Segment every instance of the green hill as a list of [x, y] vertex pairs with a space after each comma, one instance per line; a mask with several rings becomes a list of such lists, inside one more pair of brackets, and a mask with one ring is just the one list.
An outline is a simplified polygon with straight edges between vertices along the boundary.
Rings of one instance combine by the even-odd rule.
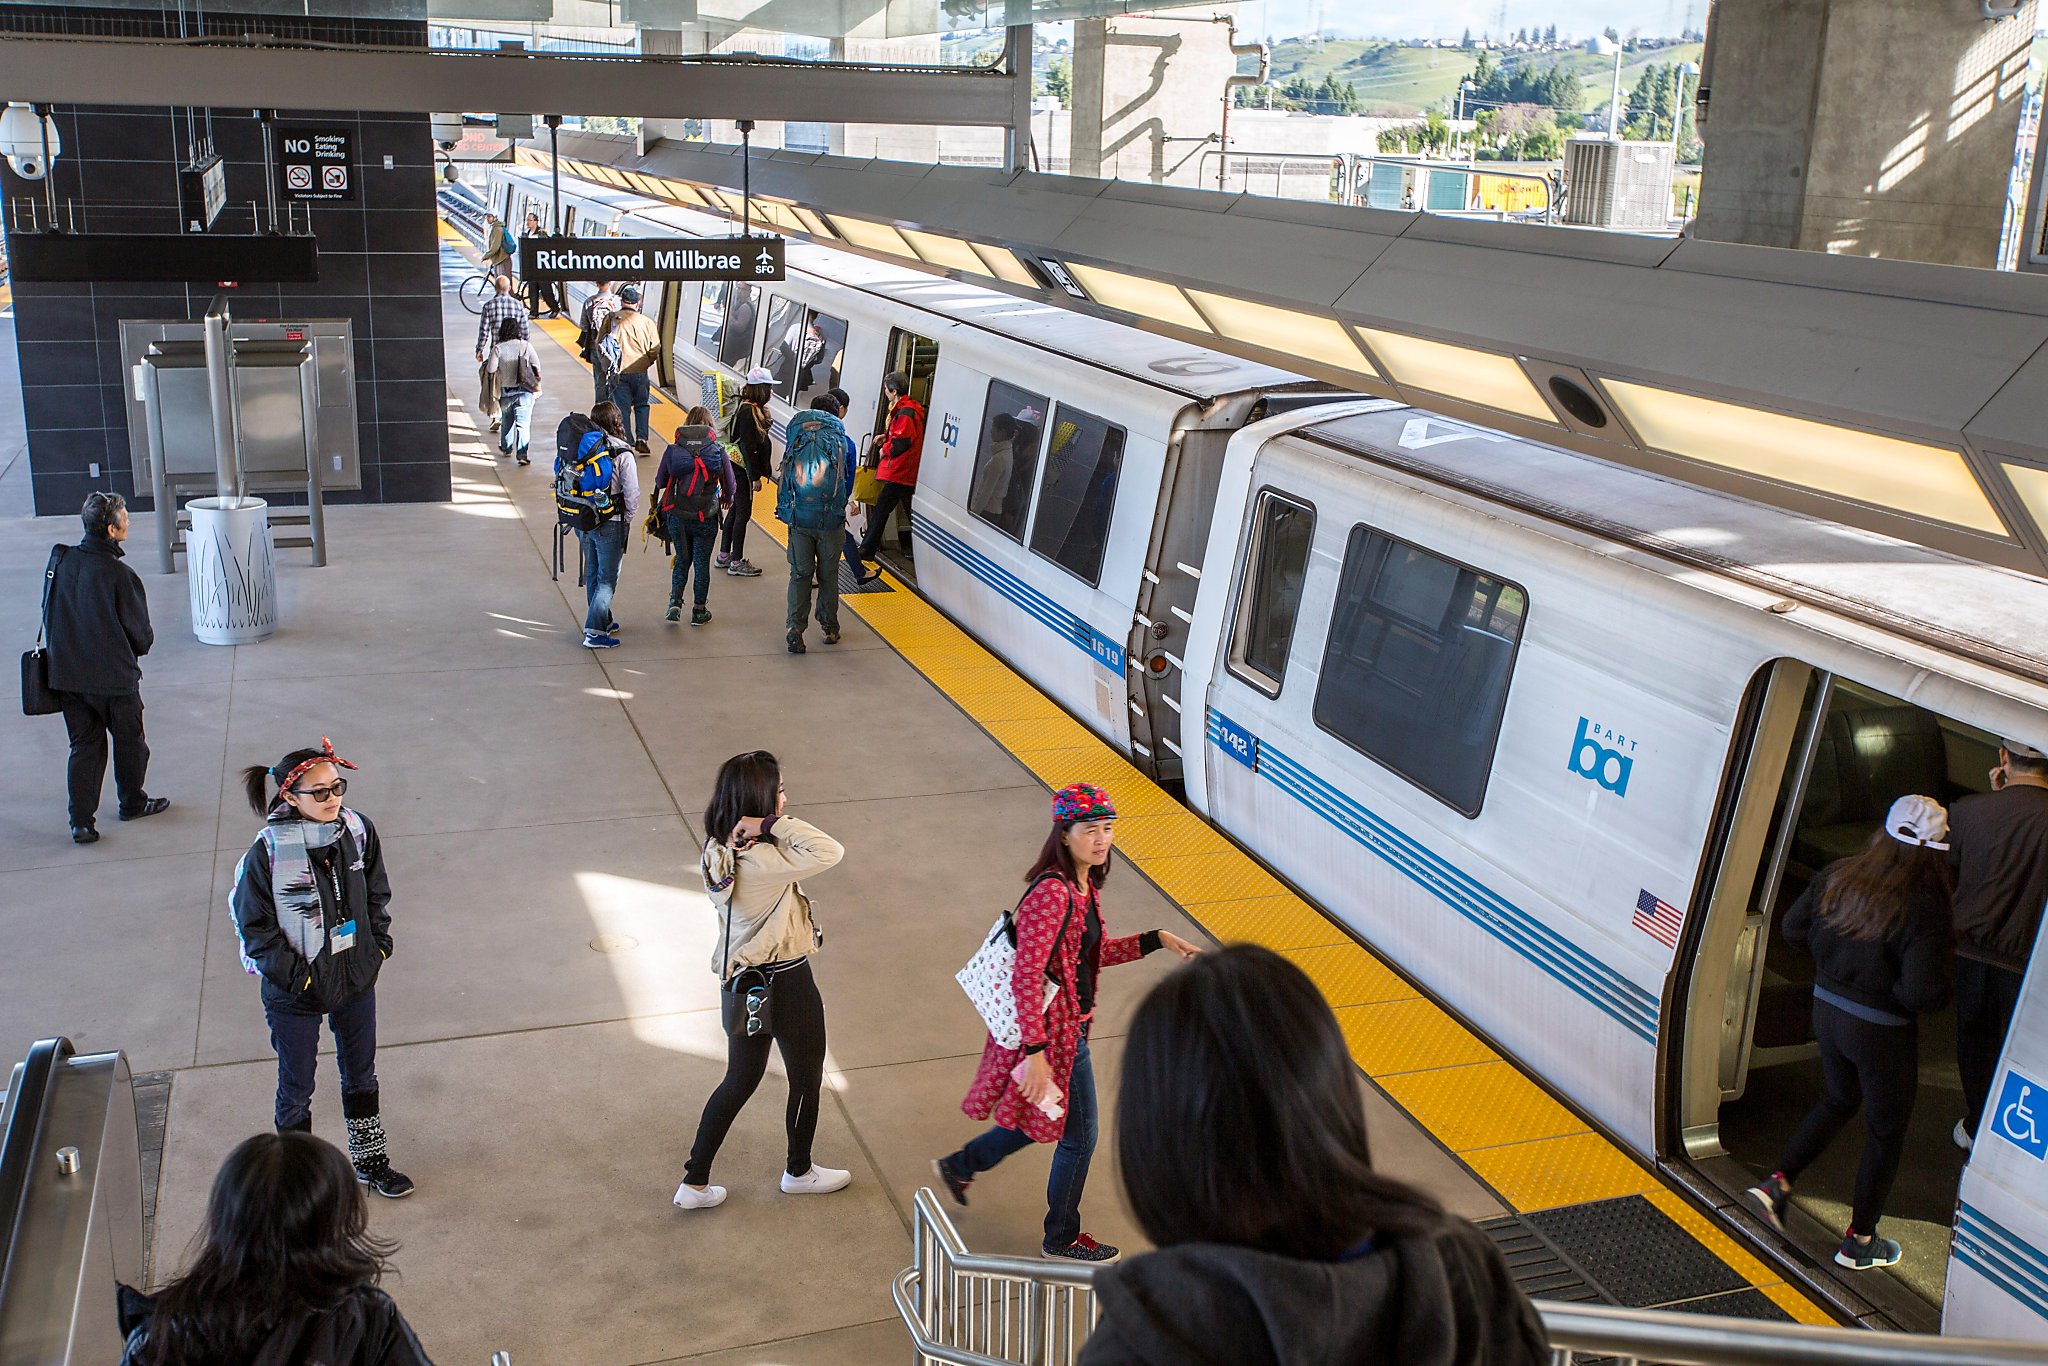
[[[1354, 84], [1368, 114], [1389, 115], [1417, 114], [1431, 108], [1448, 110], [1454, 105], [1458, 84], [1473, 72], [1479, 53], [1453, 48], [1411, 48], [1383, 42], [1333, 39], [1317, 45], [1291, 40], [1273, 46], [1271, 76], [1276, 85], [1299, 73], [1318, 81], [1331, 75]], [[1520, 54], [1541, 69], [1562, 61], [1586, 84], [1588, 109], [1605, 102], [1611, 91], [1613, 57], [1579, 52]], [[1677, 44], [1623, 54], [1624, 96], [1649, 65], [1700, 60], [1701, 44]], [[1498, 62], [1516, 54], [1495, 54]]]

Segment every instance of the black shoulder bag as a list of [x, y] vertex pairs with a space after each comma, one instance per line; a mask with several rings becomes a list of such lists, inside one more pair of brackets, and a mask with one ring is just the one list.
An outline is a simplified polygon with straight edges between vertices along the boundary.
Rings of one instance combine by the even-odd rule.
[[62, 710], [61, 697], [49, 685], [48, 653], [44, 643], [47, 630], [47, 616], [56, 573], [67, 548], [61, 545], [53, 547], [46, 569], [41, 622], [35, 646], [21, 656], [22, 702], [23, 715], [33, 716], [56, 714]]

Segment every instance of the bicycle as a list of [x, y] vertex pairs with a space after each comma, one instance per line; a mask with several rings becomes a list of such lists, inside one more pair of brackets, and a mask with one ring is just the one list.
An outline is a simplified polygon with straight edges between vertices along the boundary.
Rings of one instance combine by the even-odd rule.
[[485, 301], [494, 294], [492, 280], [494, 272], [490, 270], [482, 270], [464, 279], [458, 288], [458, 297], [463, 307], [472, 315], [480, 315]]

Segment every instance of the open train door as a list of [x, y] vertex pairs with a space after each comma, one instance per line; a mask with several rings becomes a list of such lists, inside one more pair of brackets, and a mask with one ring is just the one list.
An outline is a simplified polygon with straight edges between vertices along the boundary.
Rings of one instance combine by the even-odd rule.
[[2036, 952], [2025, 977], [2011, 1029], [1961, 1185], [1944, 1301], [1944, 1333], [2048, 1342], [2048, 1205], [2048, 981]]

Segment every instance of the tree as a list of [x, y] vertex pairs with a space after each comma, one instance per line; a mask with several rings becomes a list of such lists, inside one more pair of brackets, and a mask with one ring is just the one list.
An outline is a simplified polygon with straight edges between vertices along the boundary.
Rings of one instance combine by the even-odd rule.
[[1621, 41], [1621, 35], [1617, 28], [1612, 25], [1608, 25], [1603, 31], [1603, 36], [1618, 45]]
[[1543, 79], [1541, 95], [1537, 102], [1545, 104], [1563, 115], [1578, 115], [1584, 106], [1585, 91], [1581, 80], [1561, 63], [1550, 66]]
[[1558, 29], [1554, 23], [1545, 27], [1543, 40], [1546, 45], [1555, 45], [1558, 40]]
[[1062, 108], [1070, 108], [1072, 93], [1072, 63], [1069, 57], [1058, 57], [1046, 66], [1044, 78], [1045, 93], [1057, 98]]
[[1524, 29], [1518, 29], [1515, 35], [1515, 40], [1517, 44], [1527, 44], [1529, 40], [1529, 35], [1528, 31], [1525, 27]]
[[1469, 50], [1473, 49], [1475, 45], [1472, 33], [1469, 27], [1464, 30], [1460, 43], [1460, 48], [1464, 50]]

